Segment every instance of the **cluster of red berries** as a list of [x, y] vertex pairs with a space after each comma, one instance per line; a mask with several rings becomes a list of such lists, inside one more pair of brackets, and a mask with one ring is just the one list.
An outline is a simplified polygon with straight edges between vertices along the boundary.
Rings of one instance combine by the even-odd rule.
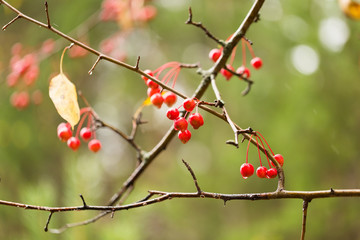
[[24, 109], [29, 105], [31, 101], [35, 104], [40, 104], [42, 101], [42, 93], [37, 89], [33, 91], [30, 96], [30, 89], [37, 79], [39, 75], [39, 67], [37, 59], [37, 55], [34, 53], [30, 53], [22, 57], [21, 54], [23, 46], [19, 43], [15, 43], [11, 49], [12, 55], [10, 62], [10, 72], [7, 76], [6, 82], [9, 88], [16, 88], [10, 98], [10, 102], [15, 108], [20, 109]]
[[[93, 123], [92, 110], [89, 108], [84, 108], [80, 110], [82, 116], [80, 120], [79, 124], [77, 128], [76, 134], [74, 137], [71, 127], [70, 123], [60, 123], [57, 128], [57, 134], [60, 140], [67, 143], [68, 147], [75, 151], [80, 147], [80, 142], [79, 135], [84, 142], [88, 142], [88, 149], [94, 152], [98, 152], [101, 148], [101, 143], [96, 137], [94, 129]], [[82, 128], [82, 126], [86, 118], [88, 119], [87, 126]]]
[[203, 125], [204, 121], [202, 115], [196, 111], [197, 112], [193, 113], [189, 116], [189, 120], [187, 121], [185, 117], [179, 117], [180, 113], [178, 109], [178, 108], [183, 107], [187, 113], [187, 114], [192, 112], [197, 105], [197, 101], [189, 98], [184, 100], [183, 104], [181, 105], [177, 108], [172, 108], [167, 111], [167, 116], [169, 119], [174, 121], [174, 129], [179, 131], [178, 136], [182, 143], [186, 143], [190, 140], [191, 136], [191, 132], [188, 129], [188, 122], [195, 129], [197, 129]]
[[263, 136], [258, 132], [254, 133], [256, 134], [251, 135], [248, 145], [247, 149], [246, 158], [246, 163], [242, 164], [240, 168], [240, 172], [243, 178], [245, 179], [253, 175], [254, 171], [254, 168], [252, 164], [248, 162], [248, 155], [249, 147], [251, 140], [254, 136], [257, 144], [258, 151], [260, 164], [256, 171], [256, 175], [260, 178], [275, 178], [277, 175], [277, 171], [272, 161], [270, 165], [270, 161], [267, 154], [265, 154], [269, 165], [269, 169], [262, 165], [262, 164], [260, 151], [258, 139], [265, 150], [265, 147], [262, 140], [263, 139], [271, 152], [274, 158], [280, 165], [281, 166], [283, 166], [284, 162], [284, 157], [280, 154], [274, 154], [272, 150], [267, 142]]
[[[234, 59], [236, 51], [236, 48], [234, 48], [230, 61], [230, 64], [227, 64], [226, 67], [228, 69], [235, 72], [245, 78], [249, 78], [251, 74], [249, 68], [246, 67], [246, 50], [245, 46], [247, 46], [252, 56], [250, 63], [253, 67], [255, 69], [260, 69], [262, 65], [262, 61], [261, 58], [255, 56], [254, 52], [249, 42], [243, 38], [242, 39], [242, 46], [243, 62], [241, 66], [235, 71], [234, 67], [232, 66]], [[222, 53], [222, 48], [218, 49], [217, 47], [216, 49], [212, 49], [209, 53], [209, 57], [212, 61], [216, 62], [220, 57]], [[232, 73], [224, 68], [219, 72], [227, 79], [225, 80], [230, 80], [233, 75]]]
[[[148, 87], [147, 92], [147, 94], [150, 99], [151, 103], [156, 107], [160, 109], [164, 102], [168, 107], [170, 107], [177, 102], [177, 97], [174, 93], [165, 91], [161, 91], [160, 87], [158, 84], [144, 76], [142, 76], [143, 79]], [[145, 70], [144, 72], [150, 76], [154, 76], [153, 72], [150, 70]]]

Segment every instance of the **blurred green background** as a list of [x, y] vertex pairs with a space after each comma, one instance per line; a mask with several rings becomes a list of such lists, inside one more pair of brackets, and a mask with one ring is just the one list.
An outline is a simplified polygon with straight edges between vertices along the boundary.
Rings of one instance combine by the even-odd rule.
[[[360, 130], [359, 23], [344, 17], [335, 0], [307, 0], [301, 1], [267, 0], [261, 12], [261, 21], [253, 25], [246, 36], [254, 42], [254, 52], [263, 59], [263, 69], [251, 72], [255, 84], [247, 97], [240, 96], [246, 85], [235, 77], [228, 82], [219, 74], [217, 83], [232, 119], [243, 128], [250, 126], [264, 135], [275, 152], [283, 155], [285, 159], [286, 190], [319, 190], [333, 188], [359, 188]], [[31, 105], [21, 112], [10, 105], [9, 98], [14, 90], [6, 85], [11, 46], [17, 42], [23, 43], [26, 53], [38, 50], [44, 40], [58, 37], [52, 33], [20, 19], [0, 35], [0, 199], [44, 206], [68, 206], [81, 205], [79, 194], [83, 195], [89, 205], [102, 205], [110, 198], [132, 171], [136, 162], [134, 151], [118, 136], [106, 129], [99, 130], [97, 134], [104, 147], [97, 155], [89, 152], [84, 144], [76, 153], [57, 139], [56, 128], [61, 121], [47, 95], [49, 76], [58, 72], [60, 51], [40, 63], [40, 77], [33, 88], [39, 88], [45, 97], [41, 105]], [[70, 229], [58, 236], [42, 231], [49, 213], [0, 206], [0, 239], [130, 239], [134, 240], [155, 239], [275, 239], [296, 239], [300, 237], [302, 211], [302, 200], [242, 201], [231, 201], [224, 206], [222, 201], [206, 199], [176, 199], [147, 207], [116, 213], [113, 219], [108, 217], [89, 225]], [[245, 162], [246, 142], [237, 149], [224, 143], [234, 136], [229, 125], [202, 111], [206, 125], [193, 133], [192, 140], [184, 145], [175, 139], [138, 181], [128, 203], [143, 198], [151, 190], [195, 192], [193, 181], [181, 162], [182, 158], [190, 163], [204, 192], [239, 193], [272, 191], [276, 189], [276, 179], [266, 180], [255, 177], [243, 180], [239, 172], [240, 165]], [[169, 61], [192, 63], [199, 62], [205, 70], [212, 64], [207, 55], [209, 51], [217, 46], [198, 29], [184, 24], [188, 16], [188, 6], [192, 7], [195, 21], [201, 21], [215, 35], [225, 40], [241, 23], [253, 1], [239, 0], [218, 1], [214, 0], [158, 0], [150, 2], [159, 10], [156, 18], [147, 25], [134, 29], [119, 48], [127, 53], [127, 62], [133, 65], [140, 54], [142, 69], [154, 69]], [[131, 116], [146, 98], [146, 87], [140, 77], [133, 73], [105, 62], [100, 62], [91, 77], [87, 73], [97, 57], [89, 55], [75, 60], [65, 56], [64, 70], [83, 93], [103, 120], [128, 133], [131, 129]], [[360, 239], [358, 212], [360, 207], [358, 198], [313, 200], [309, 206], [306, 239]], [[51, 21], [60, 31], [69, 32], [101, 8], [100, 0], [74, 1], [67, 0], [59, 1], [49, 0]], [[149, 151], [173, 123], [165, 118], [166, 107], [159, 110], [151, 106], [144, 109], [144, 118], [150, 122], [141, 127], [136, 141]], [[100, 22], [88, 32], [87, 41], [98, 50], [99, 43], [120, 29], [115, 22]], [[188, 95], [192, 94], [200, 79], [194, 71], [184, 69], [179, 75], [176, 88]], [[94, 216], [95, 212], [55, 213], [49, 227], [54, 228]], [[45, 22], [43, 1], [10, 1], [27, 14]], [[16, 16], [0, 6], [0, 26], [4, 25]], [[249, 161], [258, 167], [257, 153], [254, 147], [250, 150]], [[210, 88], [203, 100], [213, 101], [215, 97]], [[241, 51], [239, 50], [233, 67], [241, 66]]]

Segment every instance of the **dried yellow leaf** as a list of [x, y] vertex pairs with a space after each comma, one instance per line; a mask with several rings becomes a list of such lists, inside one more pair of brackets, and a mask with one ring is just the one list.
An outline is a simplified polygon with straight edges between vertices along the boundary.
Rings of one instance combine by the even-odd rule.
[[51, 79], [49, 89], [49, 95], [51, 99], [54, 104], [57, 111], [61, 117], [71, 124], [72, 128], [79, 122], [80, 116], [80, 111], [77, 99], [77, 94], [75, 85], [62, 73], [61, 73]]

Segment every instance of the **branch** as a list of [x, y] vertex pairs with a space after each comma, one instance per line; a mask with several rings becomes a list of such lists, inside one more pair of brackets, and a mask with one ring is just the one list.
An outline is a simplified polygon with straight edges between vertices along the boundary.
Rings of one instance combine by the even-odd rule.
[[111, 211], [109, 212], [127, 210], [141, 207], [157, 203], [174, 198], [199, 198], [220, 199], [225, 201], [236, 200], [247, 200], [254, 201], [259, 200], [282, 199], [303, 199], [308, 202], [313, 199], [343, 197], [360, 197], [360, 189], [330, 189], [332, 190], [310, 191], [290, 191], [284, 190], [280, 192], [277, 191], [273, 192], [239, 194], [225, 194], [221, 193], [203, 192], [200, 196], [198, 193], [178, 192], [167, 192], [152, 190], [148, 192], [153, 195], [160, 195], [160, 197], [155, 198], [119, 206], [97, 206], [93, 205], [65, 207], [49, 207], [45, 206], [29, 205], [21, 203], [0, 200], [0, 205], [3, 205], [32, 210], [52, 212], [87, 211], [85, 210], [94, 211]]

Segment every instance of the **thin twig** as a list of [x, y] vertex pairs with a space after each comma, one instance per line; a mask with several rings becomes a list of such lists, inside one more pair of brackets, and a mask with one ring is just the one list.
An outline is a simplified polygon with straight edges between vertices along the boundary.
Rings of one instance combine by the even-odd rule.
[[190, 24], [200, 28], [204, 31], [207, 36], [212, 39], [220, 45], [224, 47], [225, 43], [222, 41], [218, 39], [212, 34], [209, 31], [206, 27], [205, 28], [201, 22], [197, 22], [197, 23], [192, 21], [192, 10], [189, 6], [189, 17], [187, 21], [184, 23], [189, 24]]
[[308, 204], [309, 202], [308, 200], [304, 200], [303, 203], [303, 210], [302, 225], [301, 236], [301, 240], [304, 240], [305, 238], [306, 225], [307, 215]]
[[54, 212], [51, 211], [47, 220], [46, 224], [44, 228], [44, 231], [47, 232], [48, 231], [48, 227], [52, 216]]
[[136, 65], [134, 67], [137, 71], [139, 69], [140, 57], [140, 56], [137, 57]]
[[2, 27], [2, 30], [5, 31], [7, 27], [13, 23], [17, 20], [21, 18], [21, 15], [20, 14], [18, 15], [14, 18], [8, 23]]
[[201, 195], [202, 193], [202, 191], [199, 185], [196, 177], [195, 174], [188, 163], [183, 159], [182, 160], [182, 161], [187, 168], [191, 175], [194, 181], [198, 194]]
[[80, 194], [80, 197], [83, 203], [83, 207], [86, 208], [87, 206], [87, 205], [84, 198], [82, 194]]
[[48, 3], [49, 2], [45, 1], [45, 9], [47, 21], [47, 26], [50, 30], [52, 26], [51, 26], [49, 14], [48, 9]]
[[100, 54], [95, 62], [91, 68], [88, 72], [89, 75], [92, 75], [93, 71], [99, 62], [103, 57], [103, 56], [104, 55]]
[[244, 96], [248, 94], [250, 92], [252, 84], [254, 83], [253, 81], [249, 79], [244, 77], [243, 75], [236, 72], [230, 69], [225, 66], [224, 65], [224, 69], [225, 69], [231, 73], [235, 76], [239, 77], [241, 79], [247, 83], [247, 87], [242, 91], [242, 95]]

